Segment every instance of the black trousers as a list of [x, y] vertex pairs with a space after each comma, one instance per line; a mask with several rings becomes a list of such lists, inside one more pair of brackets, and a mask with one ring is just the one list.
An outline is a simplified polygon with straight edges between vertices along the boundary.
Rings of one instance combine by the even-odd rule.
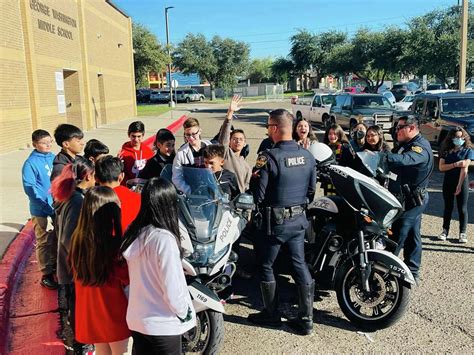
[[178, 355], [182, 354], [182, 336], [180, 335], [160, 336], [146, 335], [138, 332], [132, 331], [133, 345], [133, 354], [138, 355]]
[[443, 218], [443, 229], [449, 231], [451, 218], [454, 205], [454, 200], [456, 197], [457, 209], [458, 207], [460, 233], [465, 233], [467, 228], [468, 214], [468, 200], [469, 194], [468, 181], [467, 176], [462, 185], [462, 188], [460, 194], [456, 196], [454, 195], [457, 183], [451, 184], [445, 182], [443, 185], [444, 213]]

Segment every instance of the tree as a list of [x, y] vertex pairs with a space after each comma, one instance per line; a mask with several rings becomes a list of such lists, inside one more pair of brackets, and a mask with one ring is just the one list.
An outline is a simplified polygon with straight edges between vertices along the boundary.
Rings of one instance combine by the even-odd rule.
[[272, 69], [273, 61], [271, 58], [265, 58], [261, 59], [254, 59], [250, 64], [248, 72], [249, 72], [248, 77], [252, 83], [257, 83], [270, 82], [274, 80]]
[[[346, 42], [347, 37], [344, 33], [336, 31], [323, 32], [315, 35], [306, 30], [300, 30], [298, 34], [291, 36], [291, 41], [292, 45], [290, 51], [290, 55], [294, 63], [296, 71], [301, 75], [306, 76], [310, 69], [315, 75], [316, 87], [319, 87], [319, 83], [322, 77], [328, 73], [329, 61], [332, 52], [339, 46]], [[305, 79], [303, 83], [307, 83]]]
[[326, 69], [330, 72], [342, 74], [347, 74], [352, 73], [365, 82], [366, 86], [370, 92], [377, 92], [378, 88], [382, 85], [387, 75], [396, 73], [400, 71], [403, 60], [403, 53], [405, 49], [406, 41], [406, 32], [397, 28], [389, 28], [382, 32], [374, 32], [363, 28], [358, 30], [349, 43], [345, 43], [339, 46], [334, 48], [328, 60]]
[[273, 63], [271, 68], [272, 72], [272, 75], [278, 83], [282, 84], [287, 82], [292, 74], [294, 70], [294, 64], [291, 60], [281, 57], [276, 59]]
[[209, 82], [211, 89], [211, 99], [215, 99], [215, 87], [220, 87], [226, 89], [231, 88], [236, 82], [237, 76], [244, 74], [248, 67], [249, 57], [249, 48], [248, 44], [227, 38], [222, 39], [218, 36], [213, 37], [211, 41], [207, 41], [204, 35], [200, 34], [188, 34], [183, 41], [179, 43], [173, 54], [173, 59], [174, 65], [180, 69], [184, 74], [196, 73]]
[[164, 48], [160, 44], [154, 34], [149, 31], [146, 27], [140, 24], [133, 23], [132, 31], [134, 56], [135, 84], [138, 86], [146, 81], [147, 75], [150, 71], [161, 72], [164, 70], [169, 60], [169, 58]]
[[[407, 49], [404, 58], [405, 65], [411, 72], [420, 76], [425, 74], [435, 76], [442, 81], [446, 83], [448, 77], [454, 77], [457, 83], [459, 70], [460, 22], [460, 14], [459, 7], [454, 6], [447, 9], [431, 11], [425, 15], [413, 18], [408, 24]], [[471, 14], [474, 7], [470, 6], [469, 12], [468, 39], [474, 38], [474, 16]], [[474, 55], [474, 47], [472, 41], [468, 41], [468, 61], [472, 63]], [[468, 76], [472, 75], [470, 66], [468, 66]]]

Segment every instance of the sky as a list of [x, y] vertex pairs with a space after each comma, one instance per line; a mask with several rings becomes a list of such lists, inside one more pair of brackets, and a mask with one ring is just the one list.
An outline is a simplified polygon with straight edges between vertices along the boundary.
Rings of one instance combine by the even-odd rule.
[[250, 57], [257, 58], [287, 56], [290, 48], [289, 38], [301, 28], [316, 33], [332, 30], [339, 30], [352, 35], [361, 27], [378, 30], [391, 25], [404, 26], [409, 19], [436, 9], [442, 9], [458, 4], [458, 0], [252, 0], [139, 0], [112, 0], [130, 16], [133, 22], [143, 24], [155, 34], [161, 43], [166, 43], [164, 7], [175, 6], [168, 11], [169, 21], [170, 42], [175, 46], [189, 33], [202, 33], [209, 39], [216, 35], [246, 42], [251, 48]]

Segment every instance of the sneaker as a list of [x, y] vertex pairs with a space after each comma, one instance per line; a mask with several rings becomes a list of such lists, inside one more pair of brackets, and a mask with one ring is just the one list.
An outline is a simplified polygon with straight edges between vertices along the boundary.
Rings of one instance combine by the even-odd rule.
[[459, 243], [467, 243], [467, 234], [465, 233], [460, 233], [459, 238]]
[[438, 237], [438, 239], [444, 241], [447, 239], [448, 235], [448, 231], [445, 229], [444, 228], [442, 232]]
[[41, 281], [40, 280], [40, 285], [50, 290], [55, 290], [58, 288], [58, 284], [54, 278], [53, 274], [49, 274], [47, 275], [43, 275]]

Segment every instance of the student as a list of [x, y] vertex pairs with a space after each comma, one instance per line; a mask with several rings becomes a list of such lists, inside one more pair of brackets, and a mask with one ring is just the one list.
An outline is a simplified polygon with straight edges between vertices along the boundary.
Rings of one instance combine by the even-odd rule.
[[39, 129], [32, 132], [32, 142], [34, 149], [25, 162], [22, 169], [22, 176], [23, 188], [29, 199], [29, 203], [31, 218], [34, 228], [36, 243], [36, 255], [39, 269], [42, 274], [40, 285], [48, 289], [57, 289], [58, 285], [54, 277], [56, 266], [57, 244], [56, 233], [52, 230], [48, 230], [48, 218], [52, 219], [54, 212], [52, 205], [53, 201], [50, 191], [51, 184], [50, 179], [53, 167], [54, 154], [50, 152], [53, 144], [52, 138], [47, 131]]
[[444, 173], [443, 188], [444, 209], [443, 222], [443, 229], [438, 238], [445, 241], [449, 236], [449, 232], [452, 213], [455, 198], [456, 200], [459, 216], [459, 243], [467, 243], [468, 202], [469, 192], [469, 184], [468, 171], [471, 161], [474, 160], [474, 152], [469, 134], [462, 127], [457, 127], [450, 130], [442, 143], [440, 151], [439, 170]]
[[130, 140], [122, 145], [122, 148], [118, 155], [124, 164], [124, 170], [125, 176], [121, 185], [125, 185], [128, 180], [138, 177], [141, 170], [145, 167], [147, 160], [152, 158], [154, 154], [150, 148], [142, 143], [145, 132], [145, 125], [140, 121], [135, 121], [130, 124], [128, 128], [128, 135]]
[[349, 142], [353, 151], [355, 152], [359, 152], [364, 150], [364, 145], [366, 142], [367, 125], [361, 122], [354, 126], [351, 132], [351, 138]]
[[61, 147], [61, 151], [56, 156], [53, 162], [53, 170], [51, 176], [51, 181], [53, 181], [62, 171], [65, 165], [76, 162], [74, 161], [85, 159], [79, 155], [84, 149], [84, 143], [83, 139], [84, 135], [81, 129], [73, 125], [67, 124], [61, 124], [54, 130], [54, 137], [57, 144]]
[[314, 132], [313, 132], [311, 124], [304, 118], [299, 118], [301, 119], [296, 119], [293, 125], [293, 129], [292, 136], [295, 141], [300, 145], [306, 149], [311, 145], [319, 141], [318, 140]]
[[210, 169], [214, 174], [219, 185], [224, 193], [227, 194], [230, 201], [238, 195], [239, 191], [236, 175], [227, 169], [223, 168], [224, 163], [225, 147], [219, 144], [217, 145], [210, 145], [206, 146], [203, 150], [204, 163], [205, 167]]
[[130, 224], [136, 217], [140, 208], [141, 199], [140, 194], [136, 193], [121, 185], [124, 178], [123, 163], [119, 158], [108, 155], [99, 159], [95, 165], [95, 177], [99, 184], [103, 186], [107, 186], [113, 189], [119, 198], [121, 206], [121, 214], [122, 230], [125, 231]]
[[96, 139], [90, 139], [86, 144], [84, 150], [84, 158], [89, 160], [93, 162], [94, 163], [101, 157], [105, 155], [109, 154], [109, 149], [105, 144], [100, 141]]
[[70, 262], [74, 280], [76, 299], [75, 336], [78, 341], [85, 344], [94, 344], [96, 355], [115, 354], [127, 354], [128, 342], [131, 335], [126, 322], [127, 298], [123, 289], [129, 284], [127, 267], [125, 261], [119, 262], [119, 252], [122, 234], [119, 201], [117, 196], [111, 188], [103, 186], [98, 186], [88, 190], [85, 195], [77, 226], [72, 236], [70, 255]]
[[230, 103], [227, 113], [226, 118], [223, 123], [220, 130], [218, 141], [225, 148], [224, 163], [223, 168], [235, 174], [237, 179], [239, 191], [244, 192], [249, 189], [249, 184], [252, 172], [252, 168], [247, 162], [242, 154], [242, 150], [246, 147], [246, 137], [244, 131], [240, 129], [236, 129], [232, 130], [232, 121], [234, 112], [239, 111], [240, 107], [241, 97], [237, 95], [234, 95]]
[[[65, 166], [60, 175], [52, 181], [51, 190], [55, 205], [56, 216], [54, 225], [58, 240], [57, 259], [57, 271], [58, 283], [60, 287], [60, 299], [61, 313], [65, 313], [68, 320], [63, 325], [66, 334], [70, 332], [74, 334], [75, 298], [73, 279], [71, 270], [68, 261], [72, 234], [76, 227], [85, 193], [90, 188], [95, 186], [94, 167], [91, 161], [85, 159], [81, 159]], [[73, 346], [75, 350], [81, 351], [86, 345], [75, 342], [72, 344], [66, 344]], [[66, 330], [71, 326], [71, 330]]]
[[171, 131], [167, 129], [161, 129], [156, 133], [154, 145], [156, 152], [154, 157], [148, 160], [143, 170], [141, 170], [139, 174], [139, 178], [148, 179], [155, 177], [159, 177], [165, 165], [172, 164], [175, 156], [175, 137]]
[[184, 180], [182, 168], [184, 166], [189, 166], [202, 167], [204, 163], [202, 155], [202, 149], [206, 146], [211, 144], [211, 142], [207, 140], [201, 140], [201, 135], [202, 131], [199, 125], [199, 121], [197, 119], [190, 117], [183, 123], [184, 133], [184, 137], [187, 143], [180, 147], [173, 162], [173, 169], [172, 180], [177, 189], [189, 195], [190, 191], [190, 187]]
[[366, 134], [365, 143], [362, 150], [367, 150], [379, 152], [391, 151], [388, 145], [384, 139], [384, 134], [382, 129], [379, 125], [375, 125], [368, 128]]
[[[354, 160], [354, 157], [351, 151], [350, 145], [348, 140], [342, 128], [338, 124], [334, 124], [327, 128], [324, 135], [323, 143], [327, 144], [332, 150], [334, 154], [336, 161], [339, 165], [346, 166], [351, 166]], [[324, 190], [324, 195], [336, 195], [337, 193], [334, 186], [330, 182], [322, 181], [321, 184]]]
[[130, 280], [129, 301], [127, 312], [127, 325], [132, 332], [133, 342], [133, 353], [138, 355], [147, 354], [181, 354], [181, 335], [196, 326], [196, 317], [186, 282], [181, 262], [182, 256], [178, 218], [177, 193], [175, 187], [168, 181], [163, 178], [152, 178], [145, 185], [142, 191], [142, 204], [138, 215], [125, 233], [121, 250], [127, 262]]

